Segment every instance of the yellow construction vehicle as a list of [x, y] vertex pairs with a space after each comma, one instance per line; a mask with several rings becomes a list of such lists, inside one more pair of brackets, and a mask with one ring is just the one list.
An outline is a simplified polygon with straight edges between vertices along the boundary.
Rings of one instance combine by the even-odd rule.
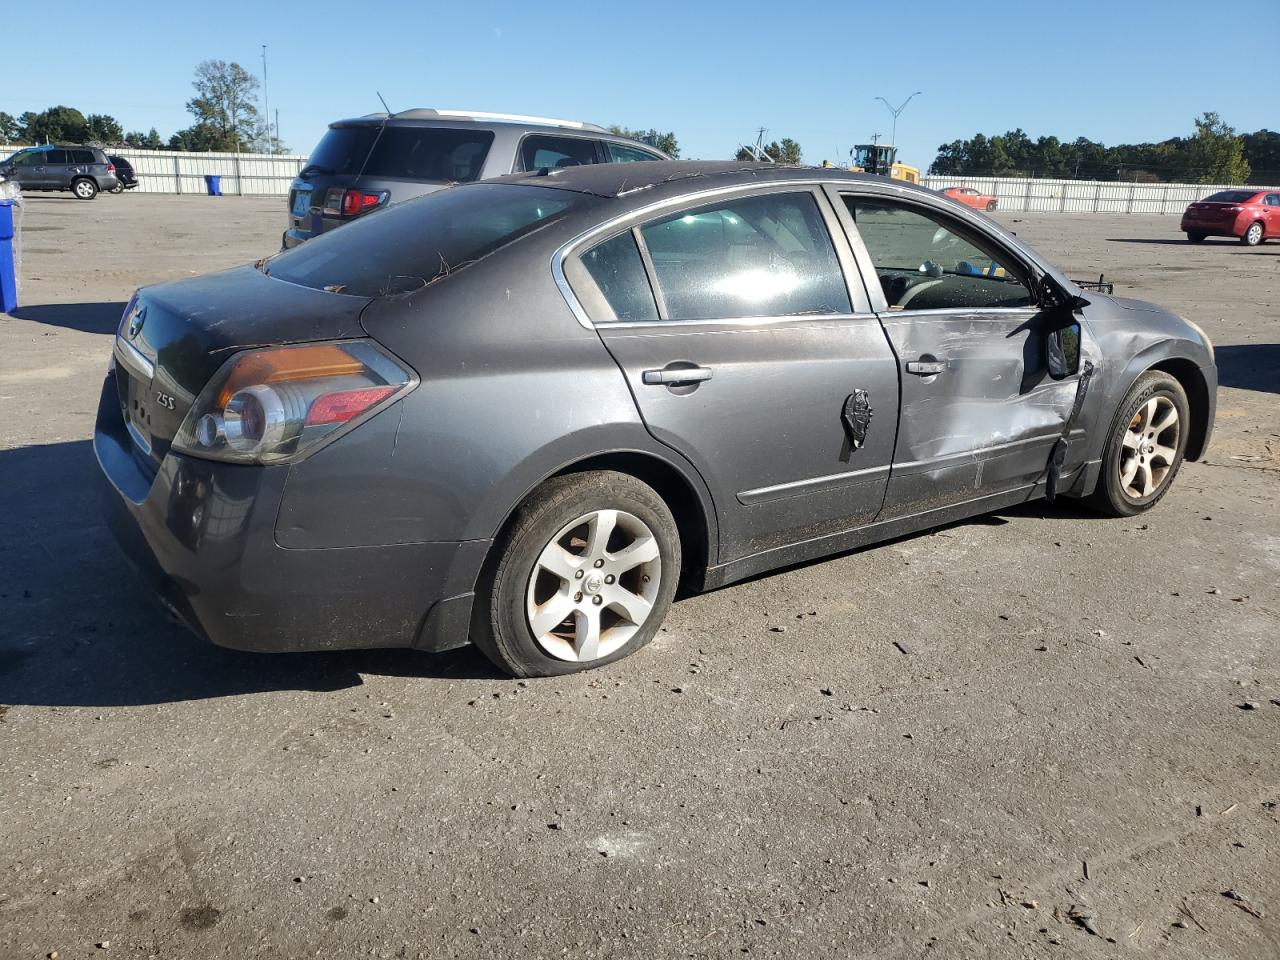
[[849, 169], [854, 172], [863, 172], [881, 175], [915, 184], [920, 184], [920, 169], [898, 162], [896, 158], [897, 146], [879, 143], [867, 144], [855, 145], [852, 151], [853, 164]]

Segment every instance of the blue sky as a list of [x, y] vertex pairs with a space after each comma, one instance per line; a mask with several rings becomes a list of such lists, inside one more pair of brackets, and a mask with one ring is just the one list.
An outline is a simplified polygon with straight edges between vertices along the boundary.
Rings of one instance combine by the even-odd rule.
[[1237, 0], [1230, 5], [1230, 30], [1201, 2], [1005, 2], [957, 3], [834, 0], [805, 4], [763, 2], [495, 3], [341, 2], [335, 0], [193, 3], [134, 0], [116, 7], [72, 0], [58, 4], [57, 23], [92, 22], [90, 29], [58, 28], [38, 2], [7, 5], [0, 110], [15, 114], [61, 103], [114, 116], [128, 129], [156, 126], [164, 137], [192, 121], [184, 108], [195, 63], [208, 58], [232, 59], [259, 74], [261, 43], [268, 44], [269, 96], [286, 143], [296, 152], [309, 151], [330, 120], [378, 110], [377, 89], [394, 109], [429, 106], [529, 113], [675, 130], [686, 157], [725, 158], [764, 125], [772, 138], [798, 139], [808, 163], [837, 158], [878, 131], [888, 137], [892, 119], [876, 95], [896, 103], [920, 89], [897, 123], [902, 160], [926, 167], [940, 142], [1021, 127], [1031, 135], [1085, 136], [1108, 143], [1156, 140], [1188, 132], [1197, 113], [1214, 109], [1239, 130], [1280, 129], [1280, 89], [1264, 67], [1250, 74], [1240, 59], [1186, 66], [1196, 50], [1225, 57], [1245, 50], [1230, 37], [1276, 33], [1280, 0]]

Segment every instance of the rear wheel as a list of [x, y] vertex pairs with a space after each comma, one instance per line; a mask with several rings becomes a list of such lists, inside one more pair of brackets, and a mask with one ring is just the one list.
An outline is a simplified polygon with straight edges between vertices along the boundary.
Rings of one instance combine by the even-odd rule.
[[1167, 493], [1183, 460], [1190, 424], [1189, 404], [1181, 384], [1168, 373], [1150, 370], [1138, 379], [1118, 408], [1103, 454], [1102, 473], [1090, 502], [1099, 512], [1112, 516], [1132, 516], [1150, 509]]
[[78, 199], [85, 200], [93, 200], [99, 192], [97, 184], [93, 180], [86, 178], [79, 178], [73, 182], [71, 188], [73, 193]]
[[516, 676], [548, 676], [576, 672], [613, 662], [639, 649], [653, 637], [669, 609], [680, 575], [681, 547], [675, 519], [655, 490], [631, 476], [611, 471], [596, 471], [554, 478], [539, 488], [518, 510], [508, 530], [494, 548], [495, 563], [488, 565], [476, 597], [471, 639], [500, 668]]
[[997, 203], [995, 200], [991, 200], [986, 204], [985, 209], [988, 212], [992, 212], [997, 208]]
[[1242, 243], [1249, 246], [1257, 246], [1263, 241], [1264, 229], [1263, 225], [1260, 221], [1256, 221], [1248, 226], [1244, 234], [1240, 238]]
[[1192, 243], [1201, 243], [1206, 239], [1206, 235], [1202, 233], [1187, 232], [1187, 240]]
[[120, 194], [124, 192], [125, 188], [122, 182], [118, 182], [114, 187], [110, 188], [109, 192], [113, 194]]

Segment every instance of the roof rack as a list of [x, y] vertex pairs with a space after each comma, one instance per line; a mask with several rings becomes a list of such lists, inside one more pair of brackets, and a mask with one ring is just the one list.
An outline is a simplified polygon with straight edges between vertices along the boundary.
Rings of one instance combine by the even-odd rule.
[[610, 132], [599, 125], [578, 121], [535, 116], [493, 112], [447, 109], [415, 108], [394, 113], [389, 116], [393, 119], [466, 119], [478, 121], [492, 121], [526, 123], [603, 133]]

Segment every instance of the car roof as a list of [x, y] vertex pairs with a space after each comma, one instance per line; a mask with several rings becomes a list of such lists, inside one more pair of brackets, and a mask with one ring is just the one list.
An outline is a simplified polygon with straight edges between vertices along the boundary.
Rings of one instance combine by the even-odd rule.
[[[704, 187], [729, 187], [751, 183], [781, 183], [820, 180], [886, 183], [886, 177], [831, 168], [783, 165], [745, 161], [695, 161], [669, 160], [661, 161], [580, 165], [504, 176], [488, 182], [519, 183], [566, 190], [603, 197], [618, 197], [672, 184], [697, 181]], [[932, 194], [930, 190], [893, 179], [893, 185]]]
[[385, 123], [390, 126], [458, 128], [463, 125], [553, 134], [584, 135], [613, 142], [631, 144], [662, 154], [660, 148], [641, 140], [614, 133], [601, 126], [586, 122], [545, 117], [472, 111], [446, 111], [423, 108], [416, 108], [393, 113], [378, 112], [331, 122], [329, 128], [360, 126], [376, 126]]

